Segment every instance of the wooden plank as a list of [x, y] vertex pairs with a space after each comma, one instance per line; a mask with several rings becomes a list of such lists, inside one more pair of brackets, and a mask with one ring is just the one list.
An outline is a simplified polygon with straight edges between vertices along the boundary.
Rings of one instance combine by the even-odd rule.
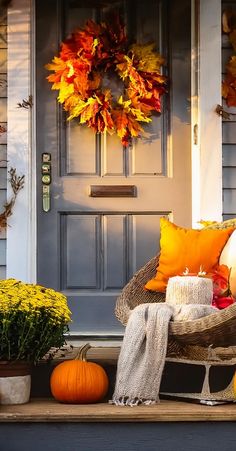
[[235, 166], [236, 168], [236, 145], [223, 145], [223, 167], [231, 166], [231, 167]]
[[234, 123], [232, 122], [226, 122], [223, 124], [222, 135], [222, 142], [225, 144], [235, 144], [236, 142], [236, 128]]
[[43, 423], [56, 422], [65, 423], [72, 422], [83, 423], [104, 422], [108, 423], [117, 422], [184, 422], [215, 421], [236, 421], [236, 407], [234, 404], [220, 405], [213, 407], [182, 402], [163, 400], [158, 404], [149, 406], [125, 407], [120, 407], [104, 403], [85, 405], [61, 404], [52, 399], [32, 399], [30, 403], [22, 405], [17, 405], [1, 406], [0, 415], [0, 422], [28, 422], [32, 423], [39, 422]]

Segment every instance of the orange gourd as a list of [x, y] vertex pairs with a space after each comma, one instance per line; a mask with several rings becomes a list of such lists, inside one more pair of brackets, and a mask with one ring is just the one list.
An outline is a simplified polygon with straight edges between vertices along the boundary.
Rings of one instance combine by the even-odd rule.
[[84, 404], [97, 402], [102, 400], [106, 394], [108, 389], [108, 378], [106, 372], [100, 365], [86, 360], [86, 353], [91, 346], [88, 344], [82, 346], [76, 358], [72, 360], [65, 361], [54, 368], [50, 381], [51, 390], [52, 394], [56, 400], [65, 403]]

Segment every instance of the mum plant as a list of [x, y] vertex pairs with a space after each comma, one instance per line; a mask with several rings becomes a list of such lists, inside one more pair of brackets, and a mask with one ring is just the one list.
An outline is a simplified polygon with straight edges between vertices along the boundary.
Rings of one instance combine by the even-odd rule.
[[51, 347], [61, 347], [65, 342], [64, 333], [68, 331], [68, 323], [71, 317], [71, 313], [67, 305], [66, 297], [62, 294], [53, 290], [39, 285], [23, 283], [14, 279], [9, 279], [0, 281], [0, 360], [22, 360], [32, 362], [36, 362], [46, 354]]

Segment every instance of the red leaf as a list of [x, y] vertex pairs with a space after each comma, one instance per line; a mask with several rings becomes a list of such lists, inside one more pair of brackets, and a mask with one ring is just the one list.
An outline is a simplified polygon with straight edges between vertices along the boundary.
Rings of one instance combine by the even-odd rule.
[[226, 308], [231, 305], [235, 302], [235, 300], [232, 296], [220, 297], [214, 296], [212, 304], [213, 306], [219, 308], [217, 309], [222, 309]]

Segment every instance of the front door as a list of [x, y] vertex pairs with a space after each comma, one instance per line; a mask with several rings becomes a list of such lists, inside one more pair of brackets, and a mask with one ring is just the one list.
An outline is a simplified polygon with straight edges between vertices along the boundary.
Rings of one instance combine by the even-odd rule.
[[[191, 220], [190, 79], [190, 46], [191, 0], [163, 0], [49, 0], [45, 2], [36, 0], [36, 103], [38, 220], [37, 224], [38, 236], [38, 282], [64, 292], [67, 296], [73, 315], [73, 322], [70, 328], [72, 335], [113, 336], [122, 335], [122, 327], [114, 316], [115, 301], [122, 288], [136, 271], [158, 252], [159, 236], [159, 218], [165, 214], [181, 226], [190, 226]], [[123, 148], [116, 136], [99, 136], [85, 126], [80, 126], [74, 121], [68, 122], [56, 99], [56, 94], [46, 80], [47, 72], [44, 66], [59, 52], [59, 43], [77, 27], [83, 27], [87, 19], [104, 20], [111, 9], [118, 10], [124, 19], [128, 35], [132, 41], [143, 43], [155, 42], [157, 50], [165, 57], [167, 64], [165, 69], [169, 79], [168, 93], [163, 100], [163, 114], [159, 117], [154, 117], [152, 124], [145, 128], [150, 138], [135, 140], [130, 148]], [[51, 160], [50, 210], [43, 208], [42, 153], [50, 154]], [[98, 196], [91, 196], [93, 186], [98, 186]], [[125, 189], [126, 197], [120, 197], [119, 190]]]

